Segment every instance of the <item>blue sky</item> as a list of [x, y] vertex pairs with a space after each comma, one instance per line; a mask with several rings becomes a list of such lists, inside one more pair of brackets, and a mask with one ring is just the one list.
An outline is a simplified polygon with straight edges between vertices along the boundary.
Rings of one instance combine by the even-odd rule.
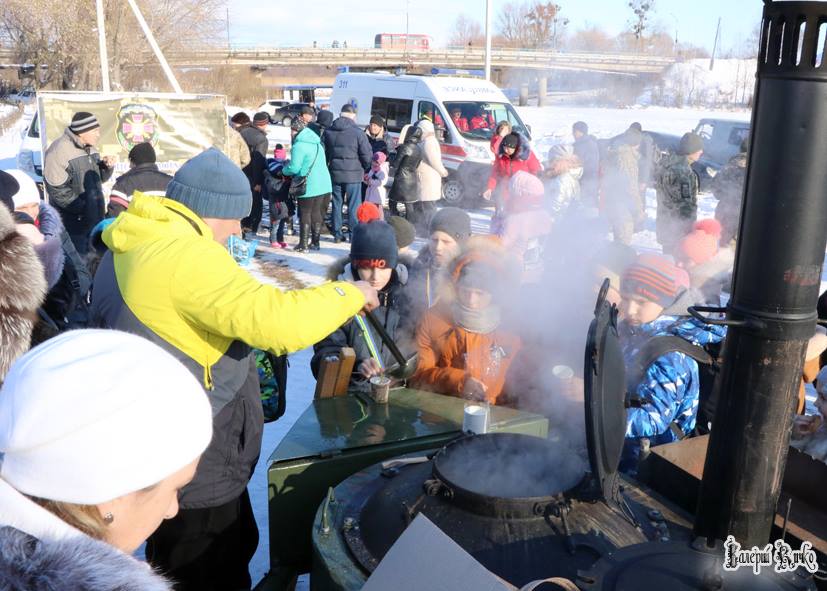
[[[228, 0], [230, 15], [230, 36], [232, 44], [280, 46], [310, 46], [315, 39], [321, 45], [328, 45], [334, 40], [347, 41], [350, 46], [370, 46], [377, 32], [405, 32], [406, 9], [409, 5], [410, 32], [430, 34], [439, 43], [446, 43], [457, 15], [464, 14], [483, 20], [486, 0], [315, 0], [304, 5], [294, 0], [263, 3], [259, 0]], [[711, 49], [718, 17], [722, 18], [723, 49], [738, 46], [743, 38], [749, 36], [761, 16], [762, 0], [655, 0], [655, 20], [673, 36], [677, 28], [678, 39]], [[626, 29], [631, 13], [626, 0], [556, 0], [562, 7], [562, 14], [571, 20], [570, 28], [575, 30], [594, 23], [613, 33]], [[493, 0], [494, 23], [499, 9], [507, 0]]]

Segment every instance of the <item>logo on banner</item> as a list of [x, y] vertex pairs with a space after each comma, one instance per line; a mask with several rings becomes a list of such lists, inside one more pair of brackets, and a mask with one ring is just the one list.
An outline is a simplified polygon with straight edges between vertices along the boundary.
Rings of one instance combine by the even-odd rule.
[[116, 135], [120, 145], [129, 152], [136, 144], [147, 142], [155, 146], [159, 137], [159, 131], [156, 111], [145, 104], [131, 104], [123, 106], [118, 112], [117, 119]]

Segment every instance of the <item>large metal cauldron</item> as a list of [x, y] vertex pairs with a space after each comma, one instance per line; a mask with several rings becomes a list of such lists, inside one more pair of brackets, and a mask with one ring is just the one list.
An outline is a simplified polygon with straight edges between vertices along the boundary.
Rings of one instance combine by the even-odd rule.
[[648, 523], [646, 508], [619, 495], [621, 509], [596, 497], [585, 464], [559, 443], [525, 435], [501, 433], [466, 437], [446, 446], [431, 461], [386, 472], [381, 482], [365, 488], [365, 494], [352, 495], [343, 506], [346, 526], [344, 536], [351, 552], [365, 572], [370, 573], [416, 515], [422, 513], [492, 572], [517, 585], [552, 576], [575, 578], [578, 570], [588, 568], [600, 557], [617, 548], [646, 541], [647, 537], [639, 524], [645, 524], [651, 537], [662, 535]]

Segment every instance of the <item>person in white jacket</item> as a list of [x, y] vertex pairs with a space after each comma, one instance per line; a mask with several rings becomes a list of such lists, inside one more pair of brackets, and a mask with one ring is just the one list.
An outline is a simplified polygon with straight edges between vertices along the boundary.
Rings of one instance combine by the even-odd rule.
[[423, 227], [427, 227], [430, 219], [436, 208], [436, 202], [442, 197], [442, 179], [448, 176], [448, 172], [442, 163], [441, 151], [433, 123], [427, 119], [422, 119], [416, 124], [422, 131], [421, 145], [423, 158], [418, 168], [419, 185], [420, 185], [419, 201], [415, 204], [417, 224]]

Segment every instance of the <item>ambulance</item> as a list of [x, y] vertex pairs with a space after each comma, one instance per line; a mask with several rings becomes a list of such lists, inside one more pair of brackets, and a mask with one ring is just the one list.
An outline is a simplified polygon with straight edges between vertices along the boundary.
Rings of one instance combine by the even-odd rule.
[[531, 139], [530, 129], [522, 120], [511, 103], [499, 88], [485, 79], [466, 77], [406, 75], [408, 74], [374, 73], [341, 73], [335, 79], [331, 100], [331, 110], [337, 115], [346, 103], [356, 108], [358, 125], [366, 128], [372, 115], [380, 115], [386, 122], [389, 134], [393, 139], [393, 149], [403, 127], [426, 116], [434, 122], [441, 148], [443, 163], [450, 174], [443, 182], [443, 199], [447, 204], [460, 205], [466, 198], [472, 199], [484, 192], [494, 156], [490, 148], [490, 140], [498, 123], [507, 120], [514, 130]]

